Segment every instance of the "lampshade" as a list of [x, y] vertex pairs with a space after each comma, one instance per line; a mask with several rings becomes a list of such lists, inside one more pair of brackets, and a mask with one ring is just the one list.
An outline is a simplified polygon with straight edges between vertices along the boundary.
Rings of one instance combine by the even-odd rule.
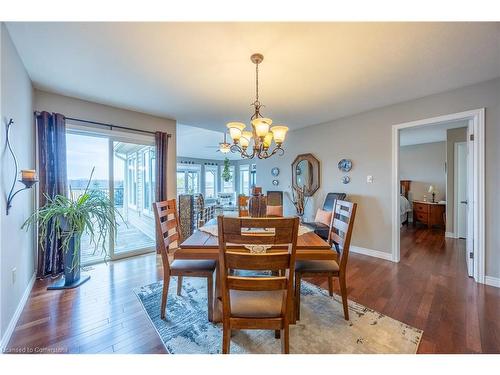
[[261, 138], [266, 136], [268, 134], [270, 125], [272, 124], [272, 120], [268, 118], [256, 118], [251, 121], [252, 124], [255, 129], [256, 135]]
[[226, 143], [219, 143], [219, 149], [221, 153], [225, 154], [230, 152], [230, 144]]
[[240, 139], [239, 140], [241, 147], [246, 148], [248, 147], [252, 138], [253, 134], [252, 132], [248, 131], [243, 131]]
[[429, 193], [433, 193], [435, 190], [433, 185], [430, 185], [428, 191]]
[[263, 141], [263, 145], [265, 148], [269, 148], [272, 142], [273, 137], [273, 133], [272, 132], [268, 132], [265, 136]]
[[279, 126], [274, 126], [270, 129], [273, 134], [274, 139], [277, 145], [278, 144], [279, 145], [283, 143], [285, 139], [286, 134], [288, 130], [288, 127], [281, 125], [277, 125]]
[[235, 142], [239, 140], [242, 134], [243, 129], [245, 128], [245, 124], [244, 124], [240, 122], [231, 122], [227, 124], [227, 128], [229, 129], [230, 135], [233, 140]]

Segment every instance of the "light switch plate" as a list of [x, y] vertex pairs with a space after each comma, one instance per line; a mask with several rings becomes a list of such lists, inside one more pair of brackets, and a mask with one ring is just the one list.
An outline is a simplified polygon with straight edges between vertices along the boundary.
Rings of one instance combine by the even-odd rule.
[[373, 177], [372, 175], [368, 175], [366, 180], [368, 184], [369, 183], [373, 183]]

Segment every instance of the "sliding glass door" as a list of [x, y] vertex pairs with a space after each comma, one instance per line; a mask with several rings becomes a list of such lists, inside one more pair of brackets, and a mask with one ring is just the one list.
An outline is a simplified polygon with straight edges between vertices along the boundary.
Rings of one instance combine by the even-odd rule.
[[[154, 139], [141, 135], [132, 135], [121, 133], [83, 130], [77, 126], [68, 128], [67, 135], [67, 151], [68, 183], [73, 194], [77, 196], [83, 192], [91, 172], [95, 168], [94, 176], [89, 188], [102, 190], [109, 196], [119, 214], [117, 218], [118, 226], [116, 233], [106, 233], [108, 238], [106, 251], [111, 259], [115, 259], [155, 251], [155, 225], [152, 207], [155, 197], [155, 171], [156, 161]], [[84, 234], [82, 240], [82, 264], [100, 263], [104, 258], [100, 248], [96, 252], [94, 246], [90, 243], [88, 234]]]

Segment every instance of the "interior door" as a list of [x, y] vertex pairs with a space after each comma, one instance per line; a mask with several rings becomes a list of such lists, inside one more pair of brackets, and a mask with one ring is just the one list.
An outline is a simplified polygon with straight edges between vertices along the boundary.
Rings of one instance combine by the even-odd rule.
[[474, 268], [474, 236], [475, 234], [473, 229], [474, 227], [473, 219], [474, 217], [473, 213], [475, 208], [475, 203], [472, 198], [474, 196], [473, 191], [474, 186], [473, 181], [473, 161], [474, 143], [471, 139], [472, 135], [471, 126], [468, 125], [465, 157], [466, 161], [465, 163], [466, 167], [466, 195], [467, 199], [465, 204], [467, 221], [466, 226], [467, 229], [466, 234], [466, 259], [468, 274], [471, 278], [473, 276]]
[[467, 206], [468, 202], [467, 193], [467, 155], [466, 142], [462, 142], [460, 143], [456, 143], [456, 174], [457, 172], [456, 180], [457, 184], [456, 189], [457, 189], [455, 210], [457, 210], [457, 234], [459, 238], [466, 239], [467, 237]]

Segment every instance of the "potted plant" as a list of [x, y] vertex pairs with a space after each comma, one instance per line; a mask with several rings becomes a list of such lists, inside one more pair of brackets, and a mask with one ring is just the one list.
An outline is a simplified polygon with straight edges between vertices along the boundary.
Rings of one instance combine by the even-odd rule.
[[222, 179], [226, 182], [230, 182], [232, 178], [232, 176], [230, 170], [230, 163], [228, 158], [225, 158], [224, 161], [224, 165], [222, 173]]
[[89, 180], [85, 189], [81, 195], [74, 194], [70, 186], [70, 197], [59, 195], [54, 196], [53, 198], [46, 196], [47, 201], [45, 205], [37, 209], [23, 224], [22, 228], [37, 227], [39, 232], [39, 242], [43, 252], [45, 248], [45, 241], [48, 234], [54, 235], [63, 251], [64, 267], [64, 277], [47, 289], [66, 289], [76, 287], [87, 281], [90, 277], [80, 277], [81, 251], [81, 237], [84, 232], [88, 233], [90, 242], [95, 247], [95, 251], [101, 250], [105, 260], [109, 257], [106, 247], [107, 236], [111, 229], [116, 232], [117, 224], [116, 215], [121, 216], [112, 203], [109, 197], [101, 190], [94, 188], [89, 188], [94, 171], [93, 169]]

